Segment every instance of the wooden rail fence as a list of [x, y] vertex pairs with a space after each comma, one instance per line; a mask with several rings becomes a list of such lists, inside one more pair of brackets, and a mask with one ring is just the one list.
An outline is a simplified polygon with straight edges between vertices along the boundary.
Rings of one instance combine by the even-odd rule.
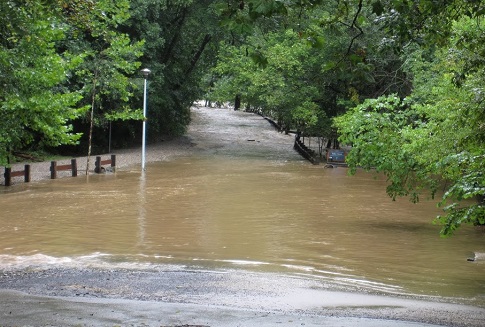
[[29, 166], [28, 164], [24, 166], [24, 170], [18, 171], [12, 171], [10, 167], [9, 168], [5, 168], [4, 176], [5, 180], [5, 186], [11, 186], [11, 181], [13, 177], [25, 176], [24, 177], [24, 182], [30, 182], [30, 164]]
[[106, 160], [102, 160], [100, 156], [98, 156], [96, 157], [95, 166], [95, 173], [101, 173], [105, 171], [105, 168], [101, 167], [104, 165], [108, 165], [109, 164], [111, 168], [111, 171], [115, 172], [116, 162], [116, 155], [111, 155], [111, 158]]
[[77, 176], [77, 164], [76, 159], [71, 159], [71, 164], [61, 165], [57, 165], [57, 161], [51, 161], [51, 165], [50, 169], [51, 173], [51, 179], [56, 179], [57, 177], [57, 172], [60, 171], [64, 171], [71, 170], [71, 174], [73, 178]]
[[318, 166], [319, 162], [315, 156], [315, 152], [307, 147], [300, 139], [301, 138], [297, 135], [295, 138], [294, 147], [295, 150], [302, 156], [313, 164]]
[[[78, 174], [77, 161], [76, 159], [71, 159], [71, 164], [58, 165], [57, 161], [51, 161], [50, 167], [51, 179], [57, 179], [57, 172], [62, 171], [71, 171], [71, 176], [76, 178]], [[24, 182], [31, 182], [31, 166], [27, 164], [24, 168], [24, 170], [18, 171], [12, 171], [12, 168], [8, 167], [9, 168], [5, 167], [4, 177], [5, 179], [5, 186], [12, 186], [12, 178], [17, 177], [24, 176]], [[111, 155], [110, 159], [103, 160], [100, 156], [96, 156], [95, 167], [95, 173], [101, 173], [107, 171], [102, 165], [110, 165], [109, 171], [114, 172], [116, 168], [116, 155]]]

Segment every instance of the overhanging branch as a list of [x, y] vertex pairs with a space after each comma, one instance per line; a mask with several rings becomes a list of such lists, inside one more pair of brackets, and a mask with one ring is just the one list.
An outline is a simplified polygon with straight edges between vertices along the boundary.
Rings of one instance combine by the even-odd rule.
[[362, 10], [363, 4], [363, 0], [359, 0], [358, 8], [356, 14], [355, 14], [351, 25], [350, 28], [355, 28], [359, 30], [359, 33], [352, 38], [346, 53], [348, 55], [350, 54], [352, 47], [354, 43], [357, 38], [364, 34], [364, 32], [360, 26], [357, 23], [358, 16], [359, 16]]

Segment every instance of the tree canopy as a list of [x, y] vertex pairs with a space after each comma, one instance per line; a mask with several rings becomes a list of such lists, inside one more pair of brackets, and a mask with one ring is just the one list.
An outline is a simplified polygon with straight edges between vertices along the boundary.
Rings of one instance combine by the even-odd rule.
[[[348, 162], [354, 171], [356, 167], [373, 168], [386, 174], [389, 179], [388, 194], [392, 197], [410, 195], [414, 202], [427, 193], [433, 197], [439, 193], [441, 200], [439, 204], [445, 212], [435, 220], [443, 226], [441, 233], [448, 236], [464, 223], [479, 225], [485, 224], [485, 177], [483, 173], [485, 167], [484, 128], [485, 124], [484, 89], [485, 48], [483, 43], [485, 28], [483, 17], [485, 7], [477, 2], [446, 1], [439, 8], [434, 1], [421, 8], [404, 8], [400, 14], [412, 14], [399, 25], [385, 25], [393, 31], [397, 28], [406, 28], [410, 30], [398, 40], [411, 42], [414, 37], [420, 42], [409, 43], [401, 50], [406, 70], [413, 78], [413, 88], [409, 95], [403, 98], [396, 95], [366, 100], [334, 121], [341, 135], [341, 141], [352, 145], [353, 149], [348, 156]], [[435, 19], [428, 18], [424, 13], [431, 13]]]
[[70, 122], [81, 115], [85, 108], [76, 106], [81, 98], [81, 92], [68, 90], [61, 85], [67, 80], [69, 71], [77, 67], [83, 59], [69, 53], [60, 53], [56, 51], [55, 44], [65, 36], [65, 29], [59, 16], [59, 12], [39, 3], [34, 1], [28, 6], [23, 6], [20, 1], [1, 1], [0, 6], [0, 18], [2, 25], [0, 32], [0, 82], [2, 86], [0, 90], [0, 165], [9, 165], [9, 154], [13, 151], [35, 141], [45, 145], [54, 146], [61, 144], [76, 142], [81, 135], [73, 132]]

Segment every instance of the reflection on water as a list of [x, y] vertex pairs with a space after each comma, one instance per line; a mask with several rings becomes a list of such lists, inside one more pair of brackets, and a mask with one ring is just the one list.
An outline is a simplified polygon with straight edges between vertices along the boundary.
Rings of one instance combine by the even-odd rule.
[[88, 182], [83, 177], [31, 184], [24, 192], [0, 194], [0, 263], [4, 269], [50, 263], [61, 265], [90, 264], [126, 265], [165, 264], [197, 266], [214, 269], [236, 268], [287, 273], [321, 280], [326, 285], [335, 285], [354, 289], [455, 297], [472, 300], [476, 304], [484, 306], [485, 280], [485, 264], [465, 261], [472, 252], [485, 252], [484, 235], [471, 228], [465, 228], [449, 239], [438, 238], [439, 227], [430, 223], [439, 212], [432, 201], [414, 205], [403, 199], [392, 203], [385, 193], [385, 182], [369, 173], [360, 172], [354, 177], [347, 177], [345, 168], [327, 169], [300, 161], [267, 160], [259, 158], [236, 158], [229, 156], [198, 156], [150, 165], [145, 173], [125, 171], [110, 175], [91, 176]]

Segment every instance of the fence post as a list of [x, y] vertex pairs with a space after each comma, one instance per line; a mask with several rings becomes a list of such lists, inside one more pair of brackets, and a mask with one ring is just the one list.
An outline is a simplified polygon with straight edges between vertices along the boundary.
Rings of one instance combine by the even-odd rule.
[[10, 186], [11, 184], [11, 168], [9, 168], [5, 167], [5, 171], [4, 175], [5, 179], [5, 186]]
[[71, 163], [72, 177], [77, 177], [77, 163], [76, 159], [71, 159]]
[[112, 171], [114, 172], [116, 169], [116, 155], [111, 155], [111, 163]]
[[31, 168], [29, 164], [26, 164], [24, 168], [24, 182], [27, 183], [31, 181], [31, 172], [30, 168]]
[[56, 179], [57, 175], [57, 162], [55, 161], [51, 161], [51, 168], [50, 166], [51, 174], [51, 179]]
[[101, 158], [100, 156], [96, 156], [95, 167], [95, 173], [100, 173], [101, 171]]

